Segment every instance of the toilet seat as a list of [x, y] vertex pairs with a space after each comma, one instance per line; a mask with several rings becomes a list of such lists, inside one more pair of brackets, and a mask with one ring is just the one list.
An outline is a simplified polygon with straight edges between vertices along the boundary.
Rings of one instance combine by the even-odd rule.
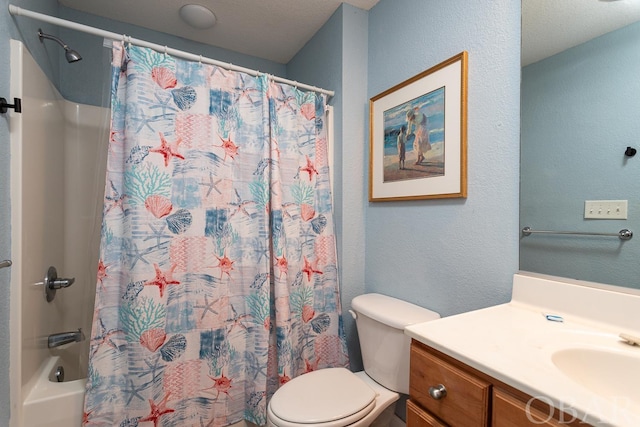
[[344, 368], [329, 368], [312, 372], [295, 378], [284, 385], [276, 392], [269, 403], [268, 410], [269, 417], [279, 427], [293, 427], [303, 424], [308, 427], [320, 425], [324, 427], [343, 427], [353, 423], [363, 418], [373, 410], [376, 404], [376, 392], [361, 379], [350, 371]]

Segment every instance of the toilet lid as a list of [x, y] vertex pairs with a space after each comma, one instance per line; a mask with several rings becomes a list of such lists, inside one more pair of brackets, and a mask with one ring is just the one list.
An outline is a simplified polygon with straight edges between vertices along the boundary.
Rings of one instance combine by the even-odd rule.
[[292, 423], [307, 424], [326, 423], [349, 417], [368, 408], [367, 414], [373, 409], [376, 393], [363, 381], [350, 371], [344, 368], [329, 368], [316, 371], [299, 376], [282, 386], [273, 396], [269, 404], [273, 414], [282, 420]]

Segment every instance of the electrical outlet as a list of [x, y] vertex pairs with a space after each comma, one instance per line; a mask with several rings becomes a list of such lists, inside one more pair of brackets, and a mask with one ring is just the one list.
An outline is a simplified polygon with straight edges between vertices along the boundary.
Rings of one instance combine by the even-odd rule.
[[599, 219], [622, 220], [627, 220], [627, 210], [628, 200], [585, 200], [584, 219]]

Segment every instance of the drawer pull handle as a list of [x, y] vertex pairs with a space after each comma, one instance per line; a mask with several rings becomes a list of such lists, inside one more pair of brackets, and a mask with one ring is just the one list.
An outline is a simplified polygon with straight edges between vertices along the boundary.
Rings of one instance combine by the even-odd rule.
[[440, 400], [445, 397], [446, 397], [447, 393], [447, 391], [444, 385], [442, 384], [438, 384], [440, 385], [430, 387], [429, 390], [429, 394], [432, 398], [436, 400]]

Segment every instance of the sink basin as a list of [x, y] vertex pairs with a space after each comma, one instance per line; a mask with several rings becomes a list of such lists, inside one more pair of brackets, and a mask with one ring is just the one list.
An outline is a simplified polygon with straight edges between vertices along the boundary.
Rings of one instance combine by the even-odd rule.
[[569, 348], [556, 351], [552, 355], [552, 361], [559, 370], [573, 381], [623, 407], [638, 407], [640, 400], [640, 348], [629, 347], [627, 351], [613, 349], [589, 348]]

